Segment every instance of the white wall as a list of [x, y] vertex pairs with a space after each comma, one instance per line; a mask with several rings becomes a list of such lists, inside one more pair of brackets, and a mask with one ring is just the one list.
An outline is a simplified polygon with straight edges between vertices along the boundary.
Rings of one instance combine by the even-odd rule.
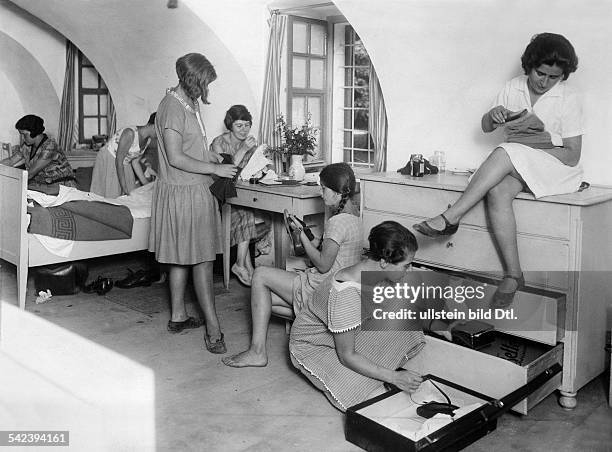
[[63, 84], [65, 65], [65, 41], [62, 36], [49, 26], [6, 0], [0, 0], [0, 94], [2, 101], [0, 108], [0, 141], [18, 143], [18, 134], [14, 127], [17, 120], [26, 114], [37, 114], [45, 120], [46, 132], [56, 137], [59, 119], [59, 107]]

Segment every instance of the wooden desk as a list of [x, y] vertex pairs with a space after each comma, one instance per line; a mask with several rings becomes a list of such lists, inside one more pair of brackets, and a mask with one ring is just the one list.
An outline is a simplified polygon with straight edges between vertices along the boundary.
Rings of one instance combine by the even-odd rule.
[[274, 240], [274, 258], [275, 266], [284, 269], [289, 249], [290, 240], [284, 226], [283, 213], [285, 209], [290, 213], [302, 218], [308, 215], [320, 214], [325, 212], [325, 207], [319, 186], [308, 186], [304, 185], [290, 186], [276, 185], [268, 186], [238, 182], [236, 187], [237, 191], [237, 197], [228, 199], [222, 210], [224, 246], [223, 260], [225, 288], [229, 288], [230, 240], [230, 230], [231, 210], [232, 206], [242, 206], [257, 209], [271, 213], [273, 223], [272, 228]]
[[[520, 193], [513, 203], [517, 224], [518, 249], [528, 286], [548, 289], [565, 294], [566, 302], [557, 324], [559, 343], [563, 345], [563, 373], [560, 385], [562, 407], [571, 409], [576, 406], [576, 393], [583, 386], [604, 371], [605, 363], [606, 311], [612, 311], [612, 227], [612, 187], [594, 185], [582, 192], [546, 197], [536, 200], [531, 194]], [[434, 175], [417, 178], [389, 172], [361, 176], [362, 214], [364, 232], [384, 220], [395, 220], [410, 228], [414, 224], [439, 214], [457, 200], [467, 185], [467, 176], [447, 174]], [[458, 232], [451, 236], [429, 239], [417, 233], [419, 248], [414, 261], [437, 268], [496, 277], [502, 276], [501, 264], [491, 233], [483, 204], [480, 202], [462, 218]], [[446, 365], [464, 366], [458, 361]]]

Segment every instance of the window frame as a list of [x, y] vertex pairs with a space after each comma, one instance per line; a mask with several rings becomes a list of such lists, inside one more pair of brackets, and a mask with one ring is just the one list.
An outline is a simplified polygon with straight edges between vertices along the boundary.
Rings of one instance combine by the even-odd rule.
[[[97, 134], [101, 134], [101, 121], [106, 120], [106, 134], [108, 134], [109, 126], [109, 114], [108, 107], [110, 96], [108, 88], [96, 68], [79, 49], [78, 54], [78, 82], [77, 86], [78, 98], [78, 114], [79, 132], [78, 143], [84, 143], [91, 144], [92, 140], [91, 137], [87, 138], [84, 135], [84, 125], [85, 119], [97, 118]], [[87, 88], [83, 87], [83, 68], [91, 68], [96, 72], [97, 78], [97, 88]], [[84, 115], [84, 96], [93, 95], [97, 96], [97, 115]], [[102, 96], [106, 96], [107, 102], [107, 110], [105, 115], [101, 115], [101, 102], [100, 100]]]
[[[317, 146], [319, 151], [319, 158], [327, 160], [330, 153], [327, 149], [328, 138], [331, 123], [328, 116], [327, 108], [331, 91], [330, 74], [330, 62], [329, 55], [331, 38], [328, 21], [293, 15], [288, 15], [286, 50], [287, 59], [286, 66], [286, 121], [288, 125], [297, 127], [301, 125], [293, 123], [293, 101], [295, 97], [319, 98], [319, 134]], [[307, 24], [307, 46], [306, 53], [293, 51], [293, 27], [295, 22]], [[293, 57], [306, 58], [306, 88], [293, 88]], [[325, 34], [325, 41], [323, 46], [325, 53], [320, 55], [310, 53], [311, 29], [312, 24], [323, 27]], [[321, 60], [324, 64], [322, 89], [308, 88], [310, 81], [310, 65], [312, 60]]]

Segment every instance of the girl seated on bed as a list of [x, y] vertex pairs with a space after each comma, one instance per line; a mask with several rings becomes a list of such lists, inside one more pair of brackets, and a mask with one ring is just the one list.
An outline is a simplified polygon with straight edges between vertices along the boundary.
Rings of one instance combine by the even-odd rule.
[[59, 190], [59, 185], [77, 188], [73, 170], [64, 153], [58, 146], [57, 142], [44, 133], [44, 120], [36, 115], [26, 115], [17, 121], [15, 126], [20, 135], [20, 146], [16, 148], [11, 156], [1, 161], [0, 164], [16, 167], [24, 166], [28, 173], [28, 189], [44, 192], [50, 194], [57, 194]]
[[[271, 313], [287, 317], [297, 314], [327, 275], [359, 261], [362, 253], [362, 228], [357, 206], [352, 201], [356, 185], [354, 173], [350, 166], [345, 163], [335, 163], [327, 166], [320, 172], [321, 193], [324, 203], [335, 213], [325, 222], [321, 246], [317, 246], [309, 240], [304, 230], [300, 227], [300, 240], [307, 256], [313, 265], [300, 273], [264, 266], [257, 267], [254, 273], [251, 294], [252, 333], [250, 346], [247, 350], [222, 360], [224, 364], [233, 367], [265, 367], [268, 361], [266, 343], [268, 326]], [[292, 215], [291, 220], [294, 224], [299, 221]]]
[[114, 198], [128, 194], [139, 185], [146, 185], [149, 181], [144, 173], [140, 160], [149, 147], [155, 147], [156, 141], [156, 136], [154, 124], [156, 113], [152, 113], [146, 125], [126, 127], [118, 131], [109, 139], [104, 147], [98, 151], [98, 155], [94, 166], [90, 191], [108, 198]]

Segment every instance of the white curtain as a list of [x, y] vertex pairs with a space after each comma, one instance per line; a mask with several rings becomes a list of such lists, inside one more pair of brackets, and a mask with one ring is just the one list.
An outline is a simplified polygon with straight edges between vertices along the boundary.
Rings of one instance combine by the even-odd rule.
[[76, 110], [75, 105], [75, 72], [78, 49], [72, 42], [67, 40], [66, 43], [66, 67], [60, 112], [58, 132], [58, 144], [61, 149], [68, 153], [75, 147], [78, 135], [78, 121], [75, 121]]
[[107, 128], [107, 133], [109, 137], [112, 137], [116, 131], [116, 113], [112, 99], [109, 92], [108, 97], [108, 104], [107, 109], [108, 107]]
[[[281, 114], [280, 99], [281, 73], [282, 52], [287, 21], [287, 16], [282, 14], [275, 10], [272, 14], [270, 21], [270, 29], [268, 49], [266, 61], [266, 68], [259, 126], [259, 143], [265, 143], [272, 147], [280, 145], [278, 134], [274, 133], [277, 117]], [[280, 162], [275, 162], [277, 172], [280, 168]]]
[[369, 86], [370, 101], [369, 104], [369, 127], [374, 146], [374, 168], [376, 172], [386, 171], [387, 161], [387, 141], [388, 127], [386, 111], [384, 100], [376, 72], [372, 66], [370, 71]]

